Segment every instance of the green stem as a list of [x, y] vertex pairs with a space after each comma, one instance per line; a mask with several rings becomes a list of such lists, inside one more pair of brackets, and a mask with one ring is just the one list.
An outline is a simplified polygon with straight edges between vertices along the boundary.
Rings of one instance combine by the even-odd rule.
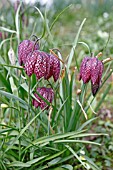
[[[19, 139], [19, 162], [21, 159], [21, 136]], [[21, 111], [19, 109], [19, 115], [18, 113], [19, 117], [19, 132], [21, 132]]]
[[28, 81], [28, 123], [30, 120], [30, 90], [31, 80], [29, 76]]

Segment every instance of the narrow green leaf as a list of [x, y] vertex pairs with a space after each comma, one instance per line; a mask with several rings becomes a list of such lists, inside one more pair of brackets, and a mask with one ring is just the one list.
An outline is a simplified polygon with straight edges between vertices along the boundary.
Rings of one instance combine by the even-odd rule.
[[45, 108], [39, 112], [26, 126], [21, 130], [19, 134], [13, 141], [11, 145], [9, 145], [9, 148], [8, 146], [5, 152], [7, 152], [15, 143], [23, 134], [34, 121], [44, 110]]
[[73, 46], [69, 55], [68, 59], [67, 68], [67, 72], [69, 72], [69, 69], [71, 65], [72, 60], [74, 55], [74, 51], [76, 47], [79, 36], [83, 26], [86, 20], [86, 17], [82, 22], [80, 26], [74, 41]]
[[52, 143], [79, 143], [92, 144], [96, 145], [101, 146], [101, 144], [94, 142], [82, 140], [57, 140]]
[[46, 157], [48, 156], [46, 155], [44, 156], [42, 156], [34, 159], [30, 161], [26, 162], [26, 164], [31, 164], [31, 165], [38, 162], [39, 161], [45, 158]]
[[70, 150], [70, 151], [77, 159], [83, 166], [83, 167], [87, 169], [86, 165], [85, 164], [79, 157], [75, 152], [69, 145], [65, 145], [66, 148]]
[[94, 166], [95, 170], [100, 170], [100, 168], [91, 160], [93, 159], [91, 159], [85, 155], [84, 156], [87, 161], [88, 162], [92, 165]]
[[17, 35], [18, 43], [20, 42], [20, 38], [19, 27], [19, 13], [22, 3], [23, 2], [21, 2], [18, 7], [15, 17], [15, 19], [16, 31]]
[[86, 48], [87, 46], [87, 48], [90, 55], [91, 52], [90, 48], [87, 43], [83, 42], [78, 42], [78, 44], [83, 44]]
[[48, 166], [52, 166], [58, 163], [61, 159], [61, 157], [58, 157], [54, 159], [48, 163]]
[[42, 34], [40, 38], [40, 39], [44, 37], [46, 29], [46, 23], [43, 15], [39, 9], [40, 8], [38, 8], [35, 6], [33, 7], [37, 10], [41, 17], [43, 24], [43, 29]]
[[7, 91], [11, 92], [11, 88], [8, 80], [4, 77], [2, 73], [0, 73], [0, 79], [3, 85], [6, 87]]
[[108, 136], [108, 134], [100, 133], [80, 133], [82, 134], [73, 135], [75, 136], [70, 136], [69, 139], [76, 138], [84, 137], [91, 136]]
[[70, 5], [63, 9], [56, 17], [52, 23], [50, 27], [50, 31], [51, 31], [54, 25], [59, 18], [62, 14], [63, 13], [69, 8], [73, 5], [71, 3]]
[[5, 96], [10, 99], [13, 99], [20, 102], [25, 105], [28, 106], [28, 105], [25, 101], [18, 97], [10, 93], [0, 90], [0, 94], [4, 95]]
[[82, 130], [83, 129], [92, 122], [96, 120], [98, 117], [94, 118], [93, 118], [89, 120], [82, 124], [82, 126], [77, 130]]
[[42, 137], [34, 141], [33, 142], [33, 143], [28, 146], [27, 149], [29, 148], [33, 145], [39, 145], [47, 142], [54, 141], [58, 139], [66, 138], [73, 135], [81, 133], [84, 131], [86, 130], [84, 130], [82, 131], [70, 132], [62, 134], [58, 134], [47, 136]]
[[[6, 38], [8, 39], [3, 39], [5, 40], [1, 41], [0, 45], [0, 49], [1, 49], [4, 43], [11, 40], [9, 39], [11, 38]], [[17, 38], [15, 37], [13, 37], [12, 40]]]
[[16, 31], [10, 29], [0, 26], [0, 30], [5, 31], [11, 33], [16, 33]]
[[[57, 153], [50, 156], [49, 156], [40, 162], [40, 164], [48, 161], [49, 160], [50, 160], [52, 161], [48, 162], [49, 166], [53, 166], [54, 166], [53, 162], [54, 164], [56, 160], [57, 162], [55, 163], [57, 164], [58, 163], [62, 160], [60, 156], [60, 158], [58, 161], [56, 159], [56, 157], [58, 157], [59, 159], [59, 156], [63, 154], [66, 150], [66, 149], [63, 150]], [[48, 166], [48, 165], [45, 165], [41, 167], [37, 170], [39, 170], [46, 169]], [[37, 163], [37, 165], [38, 165], [38, 164]], [[55, 158], [55, 159], [54, 159], [54, 158]], [[52, 160], [52, 159], [53, 159], [53, 160]]]
[[24, 70], [24, 68], [20, 66], [11, 65], [7, 64], [2, 64], [0, 63], [1, 66], [9, 67], [14, 68], [21, 69], [19, 70]]
[[72, 165], [66, 164], [64, 165], [61, 166], [61, 167], [69, 170], [73, 170], [73, 169]]
[[20, 161], [16, 161], [11, 163], [7, 166], [10, 167], [24, 167], [22, 168], [26, 167], [30, 167], [32, 165], [28, 163], [18, 162]]
[[68, 97], [67, 97], [58, 110], [55, 117], [55, 120], [56, 122], [64, 106], [67, 101]]
[[110, 83], [109, 86], [105, 89], [101, 98], [98, 102], [97, 106], [96, 107], [95, 111], [99, 111], [98, 110], [105, 99], [110, 90], [112, 86]]
[[12, 128], [6, 128], [4, 129], [0, 129], [0, 134], [10, 132], [8, 131], [12, 131]]

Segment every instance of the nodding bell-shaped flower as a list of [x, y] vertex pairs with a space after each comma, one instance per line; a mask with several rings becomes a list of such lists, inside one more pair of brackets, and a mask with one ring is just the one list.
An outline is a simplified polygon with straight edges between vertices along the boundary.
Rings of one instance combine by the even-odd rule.
[[35, 42], [30, 40], [24, 40], [19, 44], [18, 49], [18, 56], [19, 64], [22, 65], [26, 63], [27, 57], [29, 54], [30, 53], [34, 50], [38, 50], [39, 49], [39, 45], [37, 43], [35, 46]]
[[81, 80], [82, 79], [84, 84], [88, 83], [91, 79], [91, 87], [93, 96], [95, 96], [95, 95], [97, 92], [101, 84], [101, 80], [104, 67], [103, 63], [101, 63], [103, 62], [97, 59], [99, 58], [95, 57], [85, 57], [82, 62], [80, 68], [80, 75], [79, 80]]
[[95, 96], [101, 84], [102, 74], [104, 69], [104, 65], [103, 65], [102, 61], [98, 60], [98, 58], [94, 57], [93, 57], [91, 61], [92, 61], [91, 72], [91, 84], [92, 92], [93, 96]]
[[47, 80], [52, 76], [53, 76], [55, 82], [56, 81], [57, 81], [59, 77], [60, 73], [60, 63], [59, 59], [54, 56], [55, 55], [49, 54], [47, 53], [42, 51], [36, 50], [32, 52], [27, 56], [27, 57], [25, 65], [25, 70], [27, 75], [30, 76], [34, 73], [34, 75], [35, 73], [38, 80], [43, 77]]
[[80, 73], [79, 80], [81, 80], [82, 79], [84, 83], [84, 84], [89, 82], [91, 78], [91, 57], [85, 57], [82, 61], [80, 68]]
[[[37, 92], [45, 99], [49, 102], [52, 103], [54, 96], [54, 92], [52, 88], [40, 87], [42, 88], [38, 87], [40, 88], [37, 88]], [[46, 111], [49, 107], [46, 102], [43, 102], [45, 101], [41, 99], [37, 93], [34, 94], [35, 96], [39, 101], [39, 103], [37, 100], [33, 99], [33, 106], [37, 107], [35, 108], [41, 107], [39, 108], [44, 109], [45, 107]]]

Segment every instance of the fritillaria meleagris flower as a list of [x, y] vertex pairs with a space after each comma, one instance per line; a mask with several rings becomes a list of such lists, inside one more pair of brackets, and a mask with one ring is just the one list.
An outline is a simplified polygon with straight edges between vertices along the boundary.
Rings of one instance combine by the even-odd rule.
[[35, 42], [30, 40], [24, 40], [19, 44], [18, 49], [18, 54], [19, 64], [22, 65], [26, 63], [27, 57], [29, 54], [30, 53], [34, 50], [38, 50], [39, 49], [39, 45], [37, 43], [35, 46]]
[[93, 95], [94, 97], [97, 92], [101, 84], [101, 80], [104, 67], [103, 63], [101, 63], [103, 62], [97, 59], [99, 58], [95, 57], [85, 57], [82, 62], [80, 68], [80, 75], [79, 80], [81, 80], [82, 79], [84, 84], [89, 82], [91, 79], [91, 86]]
[[80, 75], [79, 80], [81, 80], [82, 79], [84, 83], [84, 84], [89, 82], [89, 81], [91, 78], [91, 57], [85, 57], [82, 61], [80, 68]]
[[[54, 96], [54, 92], [52, 88], [40, 87], [42, 88], [38, 87], [40, 88], [37, 88], [37, 92], [45, 99], [49, 102], [52, 103]], [[35, 108], [40, 107], [42, 109], [46, 108], [47, 110], [49, 107], [46, 102], [43, 102], [45, 101], [41, 99], [37, 93], [34, 94], [35, 96], [39, 101], [39, 103], [37, 100], [33, 99], [33, 106], [37, 107]]]
[[60, 72], [60, 63], [59, 59], [57, 59], [54, 55], [50, 54], [47, 53], [42, 51], [36, 50], [32, 52], [31, 51], [27, 57], [25, 65], [25, 70], [27, 75], [30, 76], [34, 73], [36, 75], [37, 79], [39, 79], [43, 77], [47, 80], [52, 76], [53, 76], [55, 82], [59, 78]]
[[94, 97], [97, 92], [101, 84], [101, 80], [104, 67], [103, 63], [101, 63], [103, 62], [99, 60], [95, 57], [93, 57], [91, 61], [92, 61], [91, 72], [91, 85], [93, 96], [94, 94]]

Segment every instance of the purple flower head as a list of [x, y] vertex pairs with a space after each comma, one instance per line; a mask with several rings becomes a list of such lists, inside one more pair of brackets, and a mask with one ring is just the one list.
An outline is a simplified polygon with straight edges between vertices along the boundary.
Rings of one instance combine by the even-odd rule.
[[27, 57], [29, 54], [30, 53], [34, 50], [38, 50], [39, 49], [39, 45], [37, 43], [35, 46], [35, 42], [30, 40], [23, 40], [19, 45], [18, 50], [18, 54], [19, 64], [22, 65], [26, 63]]
[[59, 59], [57, 59], [54, 55], [50, 54], [49, 57], [49, 63], [48, 61], [49, 65], [49, 68], [50, 66], [49, 71], [46, 76], [46, 79], [48, 79], [52, 76], [53, 76], [55, 83], [58, 79], [60, 74], [60, 63]]
[[101, 63], [103, 62], [97, 59], [99, 58], [94, 57], [90, 58], [92, 57], [85, 57], [82, 62], [81, 64], [80, 71], [80, 75], [79, 80], [83, 79], [81, 80], [83, 80], [84, 84], [87, 83], [91, 80], [91, 86], [93, 95], [94, 97], [97, 92], [101, 84], [101, 80], [104, 67], [103, 63]]
[[79, 80], [81, 80], [82, 79], [84, 83], [84, 84], [89, 82], [89, 81], [91, 78], [91, 58], [89, 57], [85, 57], [82, 62], [81, 64], [80, 71], [80, 75]]
[[[54, 92], [52, 88], [40, 87], [42, 88], [37, 88], [37, 92], [45, 99], [49, 102], [52, 103], [54, 96]], [[41, 99], [37, 93], [34, 94], [35, 96], [39, 101], [39, 103], [37, 100], [33, 99], [33, 106], [37, 107], [35, 108], [40, 107], [42, 109], [44, 109], [46, 107], [47, 110], [49, 107], [46, 102], [43, 102], [45, 101]]]
[[92, 58], [91, 74], [91, 84], [93, 96], [95, 96], [95, 95], [97, 92], [101, 84], [101, 80], [104, 67], [103, 63], [101, 63], [103, 62], [99, 60], [95, 57]]
[[45, 52], [37, 50], [36, 50], [32, 52], [27, 56], [25, 64], [25, 70], [27, 75], [30, 76], [34, 73], [36, 75], [37, 79], [39, 79], [43, 77], [47, 80], [52, 76], [53, 76], [55, 82], [56, 81], [57, 81], [59, 77], [60, 73], [60, 61], [54, 56]]

